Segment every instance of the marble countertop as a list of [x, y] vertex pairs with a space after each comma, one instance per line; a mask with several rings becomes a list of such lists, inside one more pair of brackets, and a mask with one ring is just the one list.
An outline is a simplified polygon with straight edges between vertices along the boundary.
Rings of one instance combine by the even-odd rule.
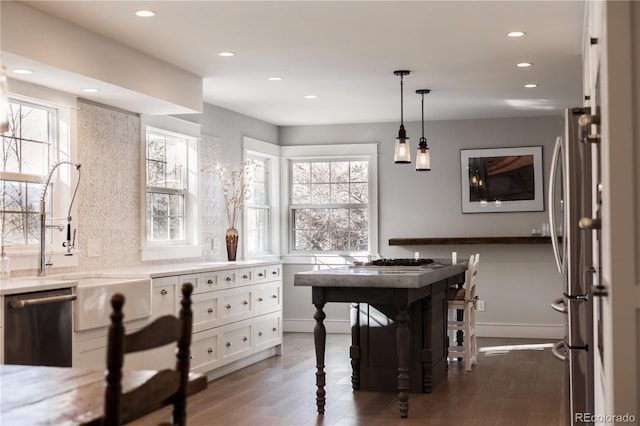
[[301, 272], [294, 275], [294, 286], [331, 287], [368, 287], [391, 288], [419, 288], [466, 271], [468, 262], [461, 262], [456, 264], [437, 262], [430, 265], [417, 267], [394, 266], [386, 267], [369, 266], [357, 267], [344, 267]]
[[281, 260], [247, 260], [232, 262], [206, 262], [157, 265], [144, 265], [132, 267], [107, 269], [93, 271], [53, 274], [43, 277], [18, 277], [0, 281], [0, 295], [6, 295], [64, 288], [74, 288], [78, 286], [79, 282], [94, 278], [106, 279], [111, 278], [115, 280], [120, 278], [135, 279], [150, 279], [168, 276], [191, 274], [234, 268], [252, 267], [282, 263]]

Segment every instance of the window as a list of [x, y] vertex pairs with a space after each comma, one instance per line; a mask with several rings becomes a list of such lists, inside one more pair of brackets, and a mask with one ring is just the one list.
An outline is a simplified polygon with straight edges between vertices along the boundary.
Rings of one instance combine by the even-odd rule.
[[246, 210], [247, 254], [250, 255], [269, 253], [269, 224], [270, 218], [269, 169], [269, 160], [262, 158], [252, 158], [252, 173], [250, 197], [246, 202]]
[[[14, 246], [38, 244], [40, 239], [39, 215], [43, 184], [49, 170], [52, 147], [55, 147], [55, 131], [56, 113], [55, 109], [27, 102], [11, 99], [9, 106], [9, 130], [2, 135], [2, 149], [1, 153], [2, 171], [0, 175], [1, 195], [2, 244]], [[49, 240], [51, 232], [47, 233]], [[52, 203], [46, 202], [47, 207]], [[46, 196], [51, 197], [49, 191]]]
[[201, 257], [202, 249], [198, 244], [197, 192], [197, 145], [201, 126], [190, 122], [167, 116], [142, 116], [143, 137], [145, 141], [143, 157], [145, 174], [142, 179], [143, 194], [142, 223], [141, 237], [143, 242], [142, 253], [142, 261]]
[[183, 241], [185, 233], [184, 225], [185, 211], [185, 201], [187, 190], [187, 142], [185, 138], [150, 128], [148, 128], [146, 141], [147, 189], [146, 203], [147, 215], [147, 241]]
[[367, 251], [369, 246], [368, 230], [369, 226], [368, 213], [369, 204], [368, 189], [368, 162], [343, 160], [333, 161], [291, 161], [291, 207], [294, 251], [353, 252]]
[[[9, 109], [9, 129], [0, 135], [2, 139], [2, 148], [0, 152], [0, 239], [11, 259], [11, 270], [33, 270], [37, 264], [40, 239], [40, 202], [44, 184], [53, 165], [59, 161], [75, 161], [75, 129], [77, 100], [75, 96], [16, 80], [10, 80]], [[77, 203], [71, 203], [72, 191], [76, 184], [77, 174], [72, 167], [60, 167], [52, 174], [45, 201], [48, 225], [63, 225], [68, 215], [74, 218], [73, 228], [77, 226]], [[48, 228], [45, 237], [47, 259], [57, 267], [68, 267], [77, 266], [79, 256], [66, 256], [66, 250], [62, 245], [67, 233], [58, 232], [55, 228]]]
[[287, 158], [288, 170], [287, 182], [289, 219], [289, 254], [360, 254], [377, 252], [377, 146], [373, 144], [346, 145], [335, 145], [283, 147], [283, 156]]
[[243, 136], [244, 159], [251, 161], [254, 166], [251, 182], [250, 197], [244, 204], [244, 229], [242, 233], [246, 249], [246, 257], [259, 257], [280, 256], [279, 231], [279, 172], [280, 146]]

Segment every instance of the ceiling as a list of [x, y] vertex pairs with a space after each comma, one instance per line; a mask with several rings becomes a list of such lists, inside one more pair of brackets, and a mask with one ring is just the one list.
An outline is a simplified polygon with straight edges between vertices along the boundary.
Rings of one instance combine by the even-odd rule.
[[[205, 102], [281, 126], [298, 125], [379, 122], [395, 122], [400, 120], [400, 79], [392, 72], [401, 68], [412, 72], [404, 78], [404, 121], [419, 121], [421, 116], [419, 89], [432, 89], [425, 97], [425, 120], [437, 120], [560, 115], [563, 108], [582, 104], [581, 60], [584, 1], [446, 1], [23, 1], [25, 5], [89, 29], [202, 77]], [[134, 11], [143, 8], [158, 12], [154, 18], [134, 17]], [[527, 35], [519, 38], [506, 37], [506, 32], [522, 29]], [[74, 93], [73, 78], [56, 78], [68, 86], [67, 91]], [[219, 57], [220, 50], [236, 52], [234, 57]], [[31, 77], [46, 85], [47, 74]], [[533, 62], [530, 68], [515, 67], [521, 61]], [[525, 83], [538, 83], [538, 88], [524, 88]], [[100, 95], [81, 95], [101, 102]], [[269, 81], [267, 77], [281, 77], [282, 81]], [[305, 95], [316, 95], [317, 99], [305, 99]]]

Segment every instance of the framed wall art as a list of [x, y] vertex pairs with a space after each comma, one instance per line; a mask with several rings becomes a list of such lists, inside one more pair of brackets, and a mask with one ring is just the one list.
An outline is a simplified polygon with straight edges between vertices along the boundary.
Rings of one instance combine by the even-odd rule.
[[544, 211], [543, 185], [542, 146], [532, 147], [495, 148], [485, 149], [461, 149], [461, 175], [462, 213]]

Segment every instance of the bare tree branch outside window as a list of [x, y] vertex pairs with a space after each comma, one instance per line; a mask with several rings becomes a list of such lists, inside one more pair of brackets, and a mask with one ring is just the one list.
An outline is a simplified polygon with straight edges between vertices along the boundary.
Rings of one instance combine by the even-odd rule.
[[367, 161], [293, 161], [291, 165], [291, 186], [290, 203], [293, 222], [293, 250], [303, 252], [344, 252], [367, 251], [369, 247], [369, 174]]

